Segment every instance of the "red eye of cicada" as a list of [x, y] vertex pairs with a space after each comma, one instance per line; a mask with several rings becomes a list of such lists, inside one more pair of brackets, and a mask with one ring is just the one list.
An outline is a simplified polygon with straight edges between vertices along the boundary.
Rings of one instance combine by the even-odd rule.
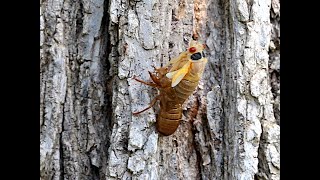
[[190, 53], [196, 52], [196, 48], [195, 47], [191, 47], [190, 49], [189, 47], [189, 52], [192, 52]]

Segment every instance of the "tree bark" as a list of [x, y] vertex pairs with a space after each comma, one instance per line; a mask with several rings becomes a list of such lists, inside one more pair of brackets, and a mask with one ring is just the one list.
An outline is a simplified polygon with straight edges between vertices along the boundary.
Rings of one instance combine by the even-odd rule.
[[[40, 179], [162, 179], [223, 179], [228, 180], [279, 179], [280, 173], [280, 99], [280, 66], [280, 2], [276, 0], [208, 0], [204, 1], [196, 0], [146, 0], [142, 1], [100, 0], [41, 0], [40, 5], [40, 59], [41, 98], [40, 105]], [[170, 136], [162, 136], [154, 129], [158, 107], [153, 108], [137, 116], [132, 116], [132, 112], [145, 108], [157, 94], [157, 90], [132, 80], [133, 76], [149, 81], [148, 71], [152, 71], [154, 66], [162, 66], [186, 48], [194, 31], [199, 35], [199, 40], [207, 45], [206, 51], [208, 63], [199, 85], [183, 106], [183, 120], [175, 133]]]

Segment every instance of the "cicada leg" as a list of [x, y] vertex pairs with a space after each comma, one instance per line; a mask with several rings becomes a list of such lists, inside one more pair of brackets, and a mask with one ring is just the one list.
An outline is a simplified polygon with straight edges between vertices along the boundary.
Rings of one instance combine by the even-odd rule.
[[158, 87], [158, 85], [154, 83], [150, 82], [146, 82], [137, 78], [134, 76], [133, 79], [137, 81], [146, 85], [148, 85], [154, 87]]
[[148, 70], [151, 80], [152, 78], [152, 80], [158, 87], [161, 86], [159, 79], [158, 77], [157, 79], [157, 76], [153, 74], [149, 71]]
[[135, 115], [139, 114], [149, 109], [153, 106], [154, 106], [157, 100], [160, 100], [160, 95], [157, 96], [151, 101], [149, 106], [146, 108], [142, 110], [137, 112], [134, 112], [131, 114]]

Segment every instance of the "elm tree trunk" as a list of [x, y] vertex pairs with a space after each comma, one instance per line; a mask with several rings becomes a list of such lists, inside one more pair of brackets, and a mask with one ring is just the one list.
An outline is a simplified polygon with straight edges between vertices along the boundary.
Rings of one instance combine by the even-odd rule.
[[[82, 179], [131, 179], [170, 180], [174, 179], [251, 180], [255, 179], [272, 180], [279, 179], [280, 173], [280, 130], [280, 66], [280, 0], [161, 0], [109, 0], [41, 0], [40, 5], [40, 34], [41, 38], [40, 47], [40, 85], [41, 91], [40, 114], [40, 179]], [[165, 64], [186, 48], [193, 33], [197, 33], [200, 41], [207, 45], [206, 51], [208, 63], [199, 85], [183, 106], [183, 120], [174, 135], [165, 137], [158, 134], [155, 128], [157, 106], [137, 116], [132, 116], [132, 112], [145, 108], [156, 95], [158, 90], [134, 81], [133, 76], [149, 81], [148, 71]]]

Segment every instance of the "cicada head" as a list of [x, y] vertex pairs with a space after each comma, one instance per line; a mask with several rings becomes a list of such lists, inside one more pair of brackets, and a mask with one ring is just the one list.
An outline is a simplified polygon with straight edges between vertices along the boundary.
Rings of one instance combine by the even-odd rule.
[[203, 51], [205, 47], [205, 45], [200, 43], [200, 42], [194, 40], [190, 40], [189, 46], [186, 51], [180, 54], [179, 57], [170, 61], [173, 65], [169, 73], [165, 74], [168, 78], [172, 79], [172, 87], [174, 87], [184, 78], [186, 74], [190, 72], [198, 74], [200, 77], [204, 69], [204, 67], [207, 62], [207, 60]]
[[205, 56], [204, 51], [203, 51], [205, 48], [206, 47], [205, 44], [203, 44], [197, 41], [193, 40], [191, 40], [189, 44], [188, 50], [186, 51], [188, 51], [188, 55], [187, 56], [188, 60], [194, 63], [196, 62], [200, 62], [204, 60]]

